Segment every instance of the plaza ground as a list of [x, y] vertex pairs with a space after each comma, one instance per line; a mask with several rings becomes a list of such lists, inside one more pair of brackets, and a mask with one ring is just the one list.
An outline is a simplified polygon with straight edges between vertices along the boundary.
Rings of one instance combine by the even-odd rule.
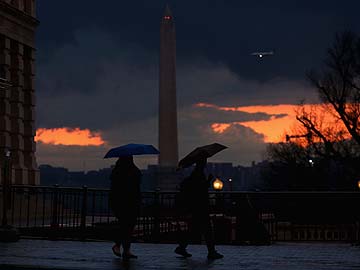
[[223, 260], [209, 261], [206, 257], [207, 253], [205, 245], [193, 245], [188, 248], [193, 257], [186, 259], [178, 257], [173, 251], [177, 245], [171, 244], [149, 244], [137, 243], [133, 244], [133, 252], [140, 257], [127, 263], [113, 255], [111, 249], [112, 243], [108, 242], [53, 241], [45, 240], [22, 239], [18, 242], [12, 243], [0, 243], [0, 270], [13, 269], [75, 269], [86, 269], [90, 270], [94, 269], [159, 269], [163, 270], [198, 269], [212, 269], [216, 270], [229, 269], [236, 269], [253, 270], [257, 269], [272, 270], [298, 270], [330, 270], [337, 269], [341, 270], [360, 269], [360, 246], [354, 246], [350, 244], [342, 243], [277, 243], [267, 246], [217, 246], [217, 250], [226, 256]]

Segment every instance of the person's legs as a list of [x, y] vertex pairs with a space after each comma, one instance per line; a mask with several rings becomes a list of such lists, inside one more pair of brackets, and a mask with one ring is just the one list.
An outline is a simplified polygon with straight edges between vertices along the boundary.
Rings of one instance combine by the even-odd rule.
[[186, 231], [181, 228], [180, 223], [178, 226], [177, 236], [178, 240], [178, 244], [179, 244], [174, 251], [175, 253], [180, 255], [184, 257], [189, 257], [193, 256], [189, 253], [188, 253], [186, 249], [188, 245], [189, 241], [189, 231], [191, 228], [190, 219], [187, 220], [188, 226], [188, 230]]
[[132, 253], [130, 249], [131, 247], [131, 243], [132, 235], [136, 222], [136, 217], [134, 217], [126, 223], [124, 223], [123, 230], [123, 234], [122, 245], [124, 250], [123, 254], [123, 258], [125, 259], [136, 258], [138, 257]]
[[114, 240], [115, 244], [112, 248], [112, 250], [115, 256], [121, 257], [121, 248], [123, 236], [123, 232], [122, 225], [121, 222], [117, 227], [115, 231]]
[[194, 215], [193, 219], [192, 217], [192, 221], [190, 231], [190, 238], [191, 242], [197, 244], [201, 244], [202, 240], [202, 234], [203, 227], [201, 222], [201, 218], [197, 215]]
[[188, 231], [180, 230], [177, 233], [178, 243], [180, 247], [186, 249], [188, 245], [189, 232]]
[[208, 251], [208, 259], [212, 259], [211, 260], [223, 258], [223, 255], [217, 252], [215, 248], [213, 232], [209, 215], [203, 215], [199, 216], [199, 224], [203, 230], [202, 231], [204, 235]]
[[132, 224], [127, 224], [127, 226], [124, 226], [123, 237], [122, 241], [122, 245], [124, 250], [124, 253], [130, 253], [131, 242], [131, 238], [133, 229], [134, 228]]
[[114, 254], [115, 255], [119, 257], [121, 257], [120, 245], [115, 243], [116, 244], [112, 246], [112, 250]]
[[202, 222], [203, 233], [207, 247], [209, 253], [215, 250], [215, 247], [213, 233], [209, 216], [204, 216]]

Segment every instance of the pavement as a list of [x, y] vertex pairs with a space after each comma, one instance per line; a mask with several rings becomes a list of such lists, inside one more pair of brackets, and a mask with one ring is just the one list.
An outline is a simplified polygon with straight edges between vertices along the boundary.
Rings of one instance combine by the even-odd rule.
[[193, 254], [193, 257], [186, 259], [178, 257], [173, 251], [177, 245], [171, 244], [153, 244], [135, 243], [132, 247], [133, 251], [140, 258], [126, 262], [114, 256], [111, 250], [112, 243], [108, 242], [53, 241], [45, 240], [23, 239], [14, 243], [0, 243], [0, 270], [6, 270], [25, 269], [29, 270], [38, 269], [71, 270], [105, 270], [110, 269], [125, 270], [158, 269], [163, 270], [202, 269], [227, 270], [232, 269], [253, 270], [257, 269], [268, 270], [341, 270], [360, 269], [360, 246], [353, 246], [349, 244], [339, 243], [277, 243], [267, 246], [217, 246], [217, 250], [226, 256], [222, 259], [213, 261], [207, 260], [206, 245], [192, 245], [188, 247], [188, 251]]

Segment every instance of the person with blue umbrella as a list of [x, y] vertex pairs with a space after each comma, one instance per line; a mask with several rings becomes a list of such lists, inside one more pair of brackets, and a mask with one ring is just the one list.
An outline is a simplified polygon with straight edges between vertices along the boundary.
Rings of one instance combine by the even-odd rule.
[[[133, 155], [154, 154], [159, 154], [159, 151], [151, 145], [137, 144], [130, 144], [111, 149], [105, 156], [104, 158], [118, 157], [118, 159], [110, 177], [111, 181], [111, 185], [109, 197], [109, 203], [114, 215], [119, 220], [119, 229], [114, 237], [115, 244], [112, 248], [114, 255], [121, 257], [125, 260], [138, 258], [131, 251], [131, 237], [140, 211], [141, 199], [140, 185], [142, 174], [138, 167], [134, 164]], [[121, 254], [121, 246], [123, 250]]]

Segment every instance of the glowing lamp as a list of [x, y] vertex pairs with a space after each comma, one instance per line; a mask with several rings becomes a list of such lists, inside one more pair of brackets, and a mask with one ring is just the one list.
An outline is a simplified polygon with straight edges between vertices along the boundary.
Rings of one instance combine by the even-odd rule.
[[213, 188], [217, 191], [218, 191], [222, 190], [223, 186], [223, 182], [218, 178], [217, 177], [213, 183]]
[[165, 21], [166, 20], [170, 20], [171, 18], [171, 16], [164, 16]]
[[357, 184], [358, 184], [358, 188], [360, 189], [360, 179]]
[[310, 166], [314, 166], [314, 161], [311, 159], [308, 160], [308, 161], [310, 165]]

